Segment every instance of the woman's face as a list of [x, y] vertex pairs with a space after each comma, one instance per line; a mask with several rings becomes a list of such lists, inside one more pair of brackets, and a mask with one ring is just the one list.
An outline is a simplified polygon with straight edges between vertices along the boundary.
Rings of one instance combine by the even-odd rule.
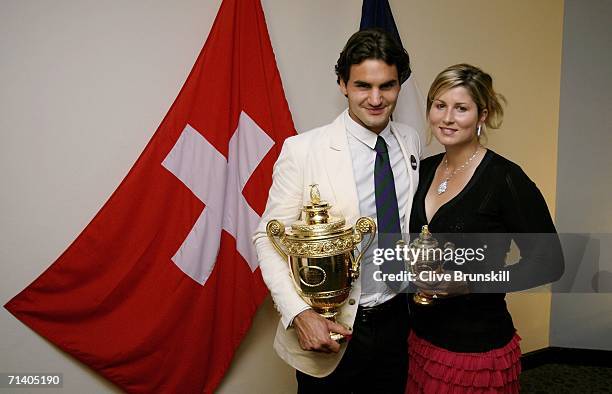
[[483, 123], [486, 118], [487, 112], [485, 109], [479, 119], [477, 106], [466, 89], [461, 86], [445, 90], [435, 98], [431, 106], [428, 116], [428, 120], [433, 134], [440, 143], [445, 146], [454, 146], [468, 144], [475, 142], [476, 138], [476, 129], [479, 124]]

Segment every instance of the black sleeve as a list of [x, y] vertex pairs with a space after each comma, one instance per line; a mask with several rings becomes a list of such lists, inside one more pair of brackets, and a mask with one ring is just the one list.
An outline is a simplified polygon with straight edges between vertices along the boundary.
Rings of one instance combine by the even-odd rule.
[[562, 276], [564, 269], [564, 261], [560, 241], [545, 201], [539, 189], [517, 165], [511, 163], [506, 173], [501, 204], [501, 215], [510, 235], [519, 248], [521, 256], [519, 262], [505, 267], [509, 271], [510, 279], [509, 285], [506, 291], [517, 291], [531, 288], [558, 280]]

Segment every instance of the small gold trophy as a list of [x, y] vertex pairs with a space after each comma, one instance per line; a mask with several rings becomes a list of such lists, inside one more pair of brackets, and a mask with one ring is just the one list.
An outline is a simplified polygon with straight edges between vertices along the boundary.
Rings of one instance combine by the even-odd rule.
[[[341, 307], [348, 298], [353, 280], [359, 277], [361, 259], [365, 252], [371, 245], [375, 235], [376, 227], [375, 221], [368, 217], [360, 217], [353, 228], [345, 225], [345, 219], [330, 216], [328, 212], [332, 206], [321, 200], [317, 185], [311, 185], [310, 193], [311, 201], [302, 208], [302, 219], [292, 224], [290, 232], [285, 232], [285, 225], [277, 220], [269, 221], [266, 228], [268, 236], [277, 252], [289, 262], [292, 279], [297, 291], [304, 301], [323, 317], [334, 321]], [[368, 232], [370, 236], [362, 251], [355, 257], [354, 250]], [[337, 333], [329, 333], [332, 339], [341, 341], [343, 336]]]
[[[429, 231], [428, 226], [424, 224], [418, 238], [410, 243], [410, 248], [419, 250], [414, 255], [418, 256], [416, 261], [410, 261], [410, 271], [415, 274], [418, 278], [421, 272], [430, 271], [436, 273], [443, 273], [443, 259], [436, 259], [436, 253], [434, 252], [438, 247], [438, 242]], [[419, 290], [414, 294], [413, 298], [416, 303], [423, 305], [428, 305], [432, 304], [437, 296], [424, 293]]]

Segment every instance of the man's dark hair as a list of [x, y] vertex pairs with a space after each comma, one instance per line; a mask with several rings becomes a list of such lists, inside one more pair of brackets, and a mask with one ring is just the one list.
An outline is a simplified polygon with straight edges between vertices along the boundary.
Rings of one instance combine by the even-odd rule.
[[397, 69], [400, 84], [407, 80], [411, 73], [409, 56], [405, 49], [387, 32], [378, 28], [363, 29], [350, 37], [342, 51], [335, 67], [335, 71], [338, 84], [342, 79], [346, 84], [349, 79], [350, 69], [352, 65], [359, 64], [368, 59], [382, 60], [389, 65], [395, 65]]

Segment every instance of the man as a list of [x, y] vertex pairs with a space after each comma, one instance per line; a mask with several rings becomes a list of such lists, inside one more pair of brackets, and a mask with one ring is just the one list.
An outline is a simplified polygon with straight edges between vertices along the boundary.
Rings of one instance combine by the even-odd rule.
[[[375, 283], [372, 274], [381, 268], [372, 263], [372, 247], [363, 259], [360, 279], [354, 281], [348, 301], [341, 309], [336, 323], [326, 320], [309, 308], [295, 290], [286, 261], [274, 250], [265, 230], [268, 221], [275, 218], [288, 225], [299, 218], [302, 205], [309, 200], [310, 184], [318, 184], [321, 198], [332, 203], [331, 215], [345, 217], [348, 225], [353, 225], [360, 216], [369, 216], [378, 220], [379, 233], [407, 233], [412, 199], [418, 183], [418, 160], [421, 151], [418, 135], [412, 128], [389, 121], [402, 84], [410, 74], [408, 54], [384, 30], [370, 29], [357, 32], [349, 39], [338, 60], [336, 68], [340, 90], [348, 99], [348, 108], [332, 123], [287, 139], [274, 168], [273, 179], [265, 212], [254, 238], [262, 274], [281, 316], [274, 345], [278, 355], [297, 370], [298, 393], [347, 392], [403, 393], [406, 381], [408, 316], [405, 295], [399, 295], [383, 283]], [[347, 344], [340, 344], [330, 339], [330, 331], [351, 336]], [[394, 247], [383, 243], [377, 247]]]

